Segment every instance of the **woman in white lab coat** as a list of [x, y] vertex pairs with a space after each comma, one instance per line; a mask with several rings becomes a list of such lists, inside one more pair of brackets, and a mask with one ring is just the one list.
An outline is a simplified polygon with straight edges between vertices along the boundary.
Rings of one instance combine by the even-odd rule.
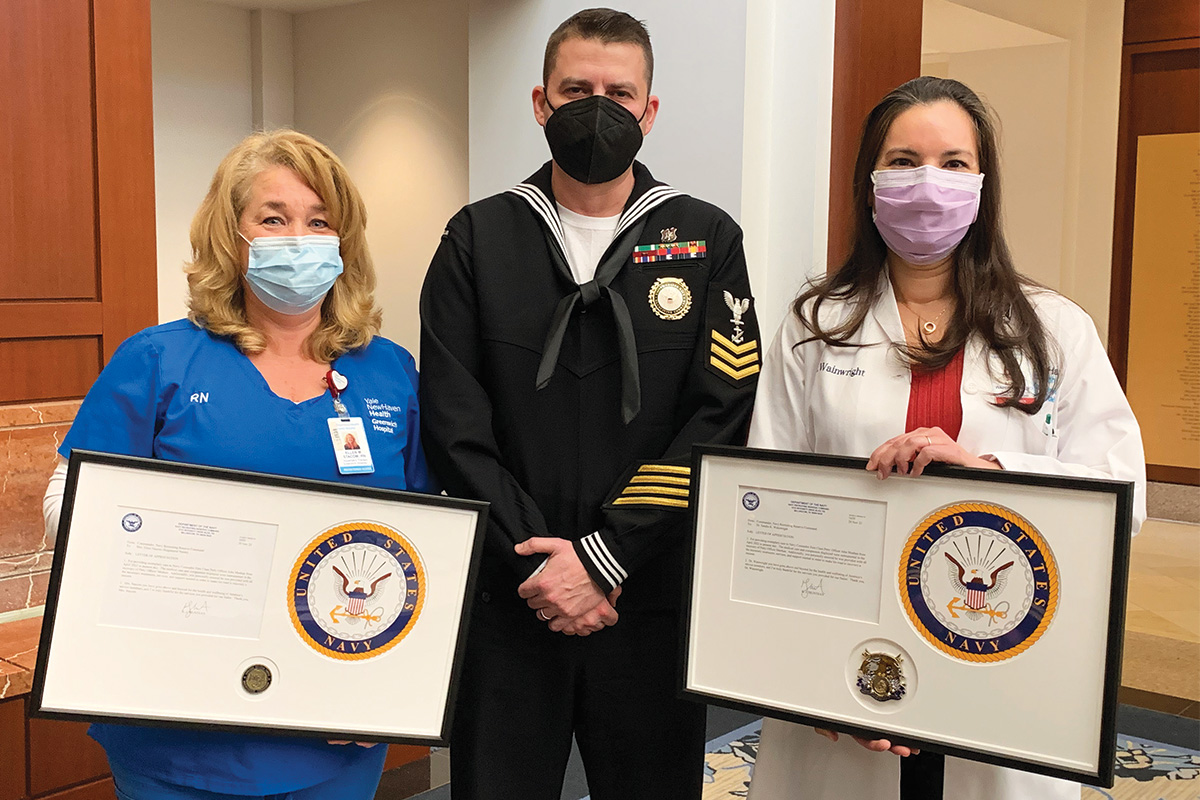
[[[749, 441], [755, 447], [866, 457], [881, 479], [894, 472], [917, 477], [931, 461], [961, 465], [1136, 481], [1134, 531], [1145, 517], [1145, 464], [1139, 429], [1089, 316], [1071, 301], [1019, 275], [1001, 232], [997, 141], [991, 114], [971, 90], [957, 81], [922, 77], [893, 90], [868, 116], [854, 172], [855, 231], [852, 252], [841, 268], [804, 288], [765, 355]], [[900, 761], [909, 751], [886, 740], [860, 741], [775, 720], [766, 720], [751, 786], [750, 800], [894, 800], [899, 797]], [[960, 800], [1079, 800], [1078, 784], [947, 757], [944, 796]]]

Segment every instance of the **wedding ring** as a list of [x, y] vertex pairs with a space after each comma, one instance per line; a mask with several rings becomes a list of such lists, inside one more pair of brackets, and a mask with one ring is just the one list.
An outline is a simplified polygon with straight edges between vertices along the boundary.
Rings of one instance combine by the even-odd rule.
[[551, 621], [552, 617], [548, 616], [543, 609], [538, 609], [536, 615], [539, 620], [547, 622]]
[[931, 446], [932, 444], [931, 438], [927, 435], [924, 436], [927, 440], [927, 446]]

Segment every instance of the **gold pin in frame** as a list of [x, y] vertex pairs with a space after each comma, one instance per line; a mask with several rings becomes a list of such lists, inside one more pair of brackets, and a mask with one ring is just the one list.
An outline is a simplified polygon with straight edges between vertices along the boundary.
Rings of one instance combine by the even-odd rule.
[[689, 312], [692, 302], [690, 289], [681, 278], [671, 277], [661, 277], [656, 280], [649, 291], [649, 302], [652, 312], [661, 319], [673, 321], [682, 319]]
[[241, 681], [243, 689], [248, 693], [254, 695], [260, 694], [268, 689], [272, 681], [272, 674], [269, 668], [261, 664], [253, 664], [243, 672]]
[[864, 650], [862, 654], [863, 660], [858, 672], [857, 685], [861, 693], [879, 702], [901, 699], [906, 693], [907, 688], [903, 668], [903, 656], [877, 652], [871, 652]]

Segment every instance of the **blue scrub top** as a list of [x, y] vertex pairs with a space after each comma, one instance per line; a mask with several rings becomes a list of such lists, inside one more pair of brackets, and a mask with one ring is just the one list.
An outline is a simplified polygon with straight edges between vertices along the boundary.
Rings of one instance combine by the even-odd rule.
[[[375, 471], [368, 474], [339, 474], [327, 421], [336, 415], [329, 392], [298, 404], [274, 394], [257, 368], [226, 338], [214, 336], [186, 319], [143, 330], [122, 343], [87, 395], [58, 453], [66, 457], [76, 448], [290, 476], [413, 491], [435, 491], [418, 439], [417, 373], [412, 356], [399, 345], [377, 336], [368, 346], [339, 357], [332, 366], [349, 380], [341, 398], [352, 417], [362, 417]], [[104, 746], [110, 759], [130, 771], [212, 792], [271, 794], [295, 790], [328, 781], [344, 769], [376, 755], [369, 749], [312, 741], [227, 733], [95, 724], [89, 733]]]

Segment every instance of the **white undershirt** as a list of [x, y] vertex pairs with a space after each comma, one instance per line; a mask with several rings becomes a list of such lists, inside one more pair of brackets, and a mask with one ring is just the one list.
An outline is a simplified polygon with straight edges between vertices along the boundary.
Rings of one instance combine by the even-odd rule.
[[567, 260], [576, 281], [581, 285], [590, 281], [594, 278], [600, 258], [611, 243], [617, 227], [620, 214], [609, 217], [590, 217], [576, 213], [556, 203], [558, 212], [563, 226]]

